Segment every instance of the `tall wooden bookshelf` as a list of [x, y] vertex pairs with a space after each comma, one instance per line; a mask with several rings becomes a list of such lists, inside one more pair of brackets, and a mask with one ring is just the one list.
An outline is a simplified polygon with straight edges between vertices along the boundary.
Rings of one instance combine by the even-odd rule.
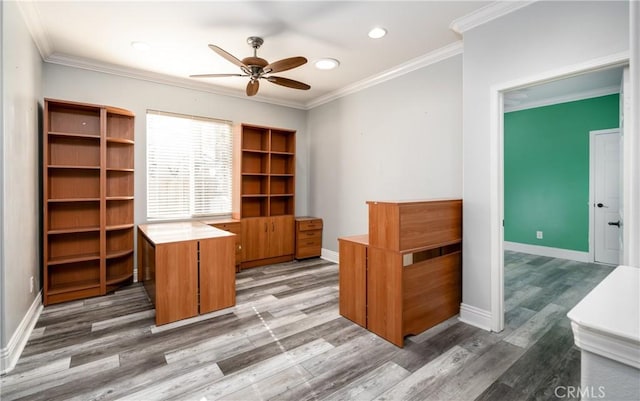
[[44, 210], [43, 231], [44, 305], [105, 294], [133, 280], [134, 203], [134, 114], [126, 110], [111, 107], [50, 99], [45, 99], [43, 145], [43, 198]]
[[233, 217], [242, 221], [242, 229], [243, 253], [241, 267], [250, 267], [285, 261], [293, 259], [294, 249], [295, 166], [295, 131], [269, 127], [242, 124], [236, 127], [234, 143], [236, 147], [234, 154], [235, 172]]

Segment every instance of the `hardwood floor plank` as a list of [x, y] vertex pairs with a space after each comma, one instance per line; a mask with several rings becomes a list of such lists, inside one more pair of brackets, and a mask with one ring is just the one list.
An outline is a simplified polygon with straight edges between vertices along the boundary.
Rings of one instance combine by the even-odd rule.
[[446, 381], [440, 386], [423, 395], [423, 400], [432, 400], [436, 401], [449, 400], [473, 400], [481, 394], [499, 377], [523, 354], [525, 350], [521, 348], [500, 340], [492, 349], [491, 352], [486, 352], [480, 356], [463, 365], [461, 370], [455, 374], [448, 376]]
[[136, 328], [129, 330], [122, 330], [102, 336], [81, 336], [61, 342], [53, 341], [57, 343], [57, 347], [46, 347], [46, 349], [38, 353], [34, 352], [29, 355], [20, 358], [12, 373], [18, 373], [35, 368], [52, 360], [68, 357], [72, 357], [78, 353], [89, 352], [99, 347], [107, 348], [125, 339], [136, 339], [148, 332], [148, 328]]
[[515, 329], [523, 325], [527, 321], [533, 317], [537, 312], [535, 311], [518, 306], [510, 310], [505, 313], [505, 326], [511, 329]]
[[456, 315], [437, 325], [431, 328], [426, 330], [420, 334], [408, 336], [406, 339], [407, 341], [415, 343], [421, 343], [433, 337], [442, 333], [443, 331], [456, 324], [459, 323], [459, 317], [460, 316]]
[[521, 398], [526, 398], [526, 394], [531, 394], [535, 392], [543, 381], [547, 378], [550, 370], [554, 370], [555, 366], [564, 358], [566, 353], [570, 350], [573, 344], [573, 335], [568, 325], [555, 324], [515, 362], [513, 366], [498, 379], [519, 392]]
[[35, 380], [42, 376], [46, 376], [68, 369], [70, 366], [71, 357], [67, 357], [55, 360], [44, 363], [40, 366], [31, 370], [24, 371], [20, 373], [13, 372], [13, 374], [0, 377], [0, 388], [3, 389], [11, 388], [13, 386], [22, 385], [23, 383]]
[[237, 391], [219, 398], [220, 400], [233, 401], [262, 400], [266, 400], [271, 399], [291, 388], [295, 387], [299, 385], [303, 385], [311, 379], [312, 375], [298, 365], [296, 365], [278, 372], [271, 376], [257, 382], [251, 384]]
[[216, 364], [209, 364], [196, 370], [174, 377], [170, 379], [156, 380], [146, 386], [142, 390], [132, 393], [125, 394], [119, 399], [128, 400], [164, 400], [175, 397], [181, 397], [185, 388], [196, 386], [221, 378], [223, 375]]
[[412, 373], [392, 362], [386, 362], [386, 363], [359, 378], [326, 397], [322, 398], [323, 401], [339, 401], [362, 400], [371, 400], [383, 393], [410, 375]]
[[108, 319], [92, 323], [91, 327], [91, 331], [93, 332], [106, 329], [141, 320], [146, 319], [151, 319], [155, 318], [155, 309], [150, 309], [137, 312], [127, 314], [113, 318]]
[[[301, 363], [304, 368], [312, 374], [313, 378], [303, 385], [298, 386], [278, 395], [276, 399], [296, 400], [300, 401], [321, 399], [330, 395], [365, 375], [369, 372], [381, 366], [388, 361], [390, 357], [398, 351], [397, 347], [373, 334], [369, 333], [342, 345]], [[362, 352], [364, 348], [367, 352]]]
[[581, 383], [580, 374], [580, 360], [581, 356], [580, 352], [576, 347], [572, 347], [561, 359], [560, 363], [552, 370], [548, 374], [540, 383], [533, 393], [526, 399], [532, 401], [543, 401], [580, 399], [578, 394], [575, 398], [565, 390], [571, 387], [578, 389]]
[[527, 348], [543, 335], [550, 327], [549, 323], [557, 319], [566, 312], [566, 309], [560, 306], [553, 304], [549, 304], [540, 311], [534, 315], [522, 325], [505, 338], [504, 341], [523, 348]]
[[533, 286], [528, 284], [512, 292], [509, 297], [504, 303], [504, 309], [507, 313], [515, 308], [519, 306], [528, 299], [537, 297], [535, 296], [542, 291], [542, 287]]
[[501, 382], [497, 381], [490, 386], [479, 396], [474, 401], [510, 401], [521, 400], [521, 394], [509, 386]]
[[188, 359], [218, 361], [236, 355], [254, 348], [254, 344], [242, 333], [234, 332], [221, 335], [194, 342], [185, 347], [173, 348], [171, 350], [165, 351], [164, 355], [165, 359], [168, 364], [174, 364]]
[[275, 326], [271, 325], [268, 330], [249, 335], [251, 342], [257, 347], [294, 335], [303, 333], [307, 331], [313, 331], [315, 336], [314, 329], [327, 323], [335, 320], [340, 317], [337, 308], [332, 308], [310, 315], [305, 314], [303, 318], [294, 320], [286, 324]]
[[286, 369], [295, 366], [304, 361], [329, 350], [335, 348], [321, 338], [289, 351], [283, 352], [273, 357], [232, 373], [212, 382], [210, 380], [197, 386], [182, 386], [183, 393], [179, 396], [177, 396], [173, 399], [200, 399], [203, 397], [208, 400], [215, 400], [240, 390], [247, 386], [260, 381]]
[[3, 386], [3, 400], [8, 401], [27, 397], [31, 400], [47, 400], [51, 399], [48, 390], [55, 387], [93, 376], [94, 374], [107, 371], [119, 367], [119, 358], [117, 354], [112, 356], [80, 366], [54, 372], [21, 382], [19, 387], [10, 385]]
[[472, 353], [465, 349], [457, 346], [453, 346], [445, 352], [408, 376], [397, 384], [374, 399], [377, 401], [386, 401], [420, 399], [428, 392], [445, 384], [446, 378], [456, 375], [460, 371], [464, 365], [468, 363], [475, 357]]

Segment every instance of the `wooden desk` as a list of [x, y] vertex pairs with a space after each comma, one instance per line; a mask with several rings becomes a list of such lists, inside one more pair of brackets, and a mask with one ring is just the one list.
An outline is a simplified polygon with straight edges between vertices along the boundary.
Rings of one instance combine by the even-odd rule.
[[367, 264], [368, 242], [368, 235], [361, 235], [339, 238], [339, 313], [355, 323], [363, 327], [367, 328]]
[[160, 325], [235, 305], [235, 235], [199, 222], [178, 222], [174, 223], [142, 224], [138, 226], [138, 267], [141, 279], [156, 309], [156, 324]]
[[369, 235], [339, 238], [339, 302], [340, 314], [402, 348], [406, 335], [419, 333], [458, 313], [461, 300], [461, 200], [435, 200], [430, 201], [382, 202], [367, 202], [369, 207]]

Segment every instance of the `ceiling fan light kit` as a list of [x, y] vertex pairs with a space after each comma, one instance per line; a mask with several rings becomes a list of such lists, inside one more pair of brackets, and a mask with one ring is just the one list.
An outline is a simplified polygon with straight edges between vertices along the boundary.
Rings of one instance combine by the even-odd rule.
[[253, 96], [257, 94], [259, 87], [259, 79], [265, 79], [272, 83], [290, 88], [302, 90], [309, 90], [310, 86], [301, 82], [286, 78], [269, 75], [266, 74], [276, 73], [289, 70], [300, 66], [307, 63], [307, 58], [299, 56], [288, 58], [271, 63], [264, 59], [257, 56], [257, 49], [265, 42], [261, 37], [252, 36], [247, 38], [247, 42], [254, 50], [253, 56], [247, 57], [241, 60], [232, 55], [216, 45], [209, 44], [208, 47], [219, 55], [240, 68], [243, 74], [202, 74], [192, 75], [189, 77], [202, 78], [229, 77], [238, 76], [250, 78], [246, 88], [246, 92], [247, 96]]

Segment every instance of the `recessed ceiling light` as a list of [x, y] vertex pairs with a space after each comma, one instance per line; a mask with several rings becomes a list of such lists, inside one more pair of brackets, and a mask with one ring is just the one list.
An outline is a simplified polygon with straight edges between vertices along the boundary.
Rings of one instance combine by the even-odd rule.
[[339, 66], [339, 61], [335, 59], [327, 58], [323, 58], [325, 59], [321, 59], [317, 60], [314, 64], [317, 69], [326, 70], [330, 70], [335, 68]]
[[135, 49], [139, 51], [148, 51], [152, 48], [151, 47], [148, 43], [144, 42], [137, 41], [133, 41], [132, 43], [131, 41], [131, 46]]
[[368, 36], [373, 39], [378, 39], [383, 37], [387, 34], [387, 30], [381, 27], [375, 27], [369, 31]]

